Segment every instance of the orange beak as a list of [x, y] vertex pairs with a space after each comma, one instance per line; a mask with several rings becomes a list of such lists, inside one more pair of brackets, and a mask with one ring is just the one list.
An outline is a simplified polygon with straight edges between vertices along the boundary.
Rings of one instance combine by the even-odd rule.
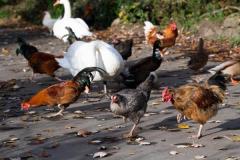
[[57, 0], [56, 1], [53, 5], [54, 7], [60, 4], [60, 2], [61, 1]]

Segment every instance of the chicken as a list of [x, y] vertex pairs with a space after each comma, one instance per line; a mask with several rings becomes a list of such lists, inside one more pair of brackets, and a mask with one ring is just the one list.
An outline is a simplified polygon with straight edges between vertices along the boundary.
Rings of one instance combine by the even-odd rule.
[[52, 18], [49, 12], [48, 11], [44, 11], [44, 16], [42, 22], [42, 24], [45, 28], [46, 26], [51, 34], [52, 34], [52, 31], [54, 24], [58, 19], [56, 19]]
[[199, 138], [201, 137], [201, 133], [203, 126], [209, 119], [217, 114], [218, 108], [218, 104], [222, 103], [224, 99], [224, 92], [226, 88], [225, 82], [226, 83], [225, 77], [222, 76], [224, 75], [216, 74], [209, 78], [205, 84], [201, 84], [195, 83], [183, 85], [176, 89], [171, 89], [165, 88], [162, 93], [162, 98], [164, 102], [171, 102], [176, 109], [180, 112], [177, 117], [178, 122], [180, 122], [182, 117], [183, 116], [184, 116], [197, 122], [201, 124], [200, 125], [199, 130], [197, 135], [191, 136], [194, 138]]
[[59, 66], [58, 62], [54, 59], [58, 57], [59, 58], [63, 56], [55, 56], [47, 53], [39, 52], [37, 48], [25, 42], [25, 40], [21, 38], [18, 38], [17, 41], [18, 45], [19, 43], [19, 48], [17, 48], [16, 53], [17, 55], [22, 54], [26, 60], [27, 60], [30, 67], [32, 68], [33, 72], [31, 79], [32, 81], [35, 73], [46, 74], [60, 81], [61, 81], [61, 79], [55, 76], [54, 72], [61, 67]]
[[116, 93], [111, 96], [111, 101], [110, 108], [111, 110], [114, 114], [122, 116], [125, 121], [128, 117], [134, 124], [130, 132], [127, 137], [131, 137], [134, 135], [134, 131], [140, 120], [143, 116], [146, 111], [147, 107], [147, 103], [149, 99], [153, 84], [157, 77], [156, 78], [154, 74], [150, 74], [148, 78], [140, 85], [135, 89], [124, 89]]
[[199, 41], [196, 53], [195, 53], [190, 57], [190, 61], [188, 63], [188, 67], [193, 70], [196, 71], [198, 71], [206, 65], [208, 60], [208, 52], [205, 50], [204, 50], [203, 46], [204, 48], [204, 42], [202, 38], [200, 38]]
[[149, 76], [150, 72], [152, 72], [158, 69], [160, 66], [162, 62], [162, 57], [160, 53], [158, 47], [159, 49], [160, 42], [158, 39], [154, 44], [152, 54], [152, 56], [145, 57], [141, 59], [136, 60], [132, 62], [126, 62], [129, 64], [126, 64], [125, 69], [121, 74], [122, 81], [127, 87], [131, 88], [135, 88], [141, 83]]
[[59, 112], [52, 116], [63, 115], [63, 112], [70, 104], [75, 102], [84, 90], [87, 94], [89, 92], [91, 81], [93, 78], [93, 76], [91, 72], [96, 71], [100, 72], [101, 74], [105, 74], [105, 71], [100, 68], [94, 67], [89, 67], [80, 71], [73, 79], [50, 86], [40, 91], [33, 96], [29, 99], [21, 103], [21, 108], [24, 110], [29, 110], [30, 108], [34, 108], [47, 105], [51, 107], [56, 106], [56, 105], [60, 108]]
[[175, 22], [171, 20], [167, 27], [161, 32], [159, 32], [157, 31], [157, 27], [152, 24], [151, 22], [147, 21], [145, 21], [144, 31], [147, 43], [153, 45], [154, 45], [155, 41], [159, 39], [160, 41], [160, 48], [159, 48], [163, 57], [163, 51], [164, 49], [171, 46], [175, 45], [175, 42], [178, 35], [178, 31], [177, 26]]
[[133, 39], [128, 39], [123, 41], [119, 40], [114, 40], [112, 43], [115, 49], [118, 50], [118, 51], [121, 55], [124, 60], [127, 60], [132, 54]]
[[227, 61], [209, 70], [209, 72], [213, 74], [218, 73], [219, 73], [219, 72], [223, 74], [228, 75], [230, 76], [231, 82], [233, 85], [237, 85], [239, 83], [238, 80], [235, 80], [235, 77], [240, 75], [240, 60], [231, 60]]

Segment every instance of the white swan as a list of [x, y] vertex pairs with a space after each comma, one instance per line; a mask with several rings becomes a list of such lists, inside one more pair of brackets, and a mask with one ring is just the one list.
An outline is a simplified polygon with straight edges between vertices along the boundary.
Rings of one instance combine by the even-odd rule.
[[58, 0], [54, 3], [54, 7], [55, 6], [59, 4], [63, 4], [64, 8], [64, 15], [62, 19], [57, 20], [53, 27], [53, 32], [56, 37], [64, 41], [64, 42], [68, 42], [68, 35], [69, 33], [67, 29], [65, 28], [67, 27], [71, 28], [77, 38], [82, 38], [85, 36], [92, 36], [92, 34], [89, 30], [89, 28], [87, 24], [80, 18], [71, 18], [71, 8], [69, 0]]
[[42, 25], [48, 28], [49, 32], [52, 33], [53, 27], [55, 23], [58, 19], [56, 19], [52, 18], [49, 12], [48, 11], [44, 11], [44, 16], [42, 21]]
[[[116, 49], [110, 45], [100, 40], [97, 40], [89, 42], [77, 41], [72, 44], [64, 55], [64, 58], [56, 58], [60, 66], [69, 70], [74, 77], [78, 72], [84, 68], [89, 67], [98, 67], [104, 69], [107, 73], [107, 75], [102, 75], [97, 72], [93, 73], [94, 77], [93, 81], [105, 81], [114, 78], [120, 74], [124, 67], [124, 62], [122, 57]], [[106, 87], [106, 85], [104, 85], [104, 90], [105, 94], [107, 92]]]

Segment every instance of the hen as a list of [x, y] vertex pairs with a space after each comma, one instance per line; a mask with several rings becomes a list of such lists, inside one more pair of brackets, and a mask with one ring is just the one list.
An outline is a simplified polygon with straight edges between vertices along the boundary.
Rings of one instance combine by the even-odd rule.
[[227, 61], [209, 70], [212, 74], [219, 73], [219, 72], [225, 75], [229, 75], [231, 80], [231, 82], [233, 85], [237, 85], [239, 83], [238, 80], [235, 80], [235, 77], [240, 75], [240, 60], [231, 60]]
[[152, 56], [145, 57], [141, 59], [139, 59], [133, 62], [126, 62], [128, 63], [125, 67], [125, 68], [124, 72], [121, 73], [122, 81], [127, 87], [131, 88], [135, 88], [141, 83], [149, 76], [150, 72], [152, 72], [158, 69], [160, 66], [162, 62], [162, 57], [159, 51], [159, 48], [160, 42], [158, 39], [156, 42], [155, 40], [153, 47]]
[[207, 121], [209, 119], [217, 114], [218, 108], [218, 104], [222, 103], [224, 99], [224, 92], [226, 88], [225, 81], [226, 83], [225, 77], [221, 76], [223, 75], [216, 74], [209, 78], [207, 82], [206, 83], [201, 85], [197, 83], [193, 84], [188, 84], [178, 87], [180, 88], [175, 89], [171, 89], [165, 88], [162, 93], [162, 97], [164, 102], [171, 102], [176, 109], [181, 113], [176, 117], [179, 123], [183, 115], [184, 116], [197, 122], [200, 123], [198, 134], [193, 136], [193, 138], [199, 138], [201, 137], [201, 133], [203, 126]]
[[148, 78], [140, 85], [135, 89], [125, 89], [120, 91], [116, 93], [111, 96], [111, 101], [110, 108], [113, 113], [121, 116], [125, 119], [129, 118], [134, 124], [129, 134], [128, 133], [128, 137], [132, 137], [135, 129], [144, 113], [146, 112], [147, 107], [147, 103], [149, 99], [151, 91], [153, 86], [154, 80], [156, 80], [156, 78], [154, 74], [150, 74]]
[[195, 53], [190, 57], [190, 61], [188, 63], [188, 67], [193, 70], [196, 71], [197, 71], [206, 65], [208, 60], [208, 52], [203, 48], [204, 46], [204, 42], [202, 38], [200, 38], [199, 41], [196, 53]]
[[159, 32], [157, 31], [157, 27], [152, 24], [151, 22], [147, 21], [145, 21], [144, 31], [146, 39], [146, 40], [148, 43], [149, 44], [154, 45], [154, 44], [156, 40], [160, 40], [160, 49], [162, 56], [163, 54], [163, 50], [168, 47], [175, 45], [175, 42], [178, 35], [178, 31], [177, 26], [175, 22], [171, 20], [167, 27], [161, 32]]
[[87, 93], [89, 92], [91, 81], [93, 78], [93, 76], [91, 72], [96, 71], [100, 72], [101, 74], [105, 74], [105, 71], [100, 68], [94, 67], [90, 67], [82, 70], [71, 80], [70, 80], [50, 86], [40, 91], [32, 97], [30, 99], [26, 100], [22, 103], [21, 104], [21, 108], [24, 110], [29, 110], [30, 108], [34, 108], [47, 105], [52, 107], [57, 105], [60, 109], [60, 111], [53, 116], [61, 115], [65, 108], [67, 108], [71, 103], [75, 102], [83, 91]]
[[17, 41], [18, 45], [19, 43], [19, 48], [17, 48], [16, 53], [17, 55], [22, 54], [26, 60], [27, 60], [30, 67], [32, 68], [33, 72], [31, 79], [33, 80], [34, 76], [35, 73], [46, 74], [60, 81], [61, 81], [61, 79], [55, 76], [54, 72], [61, 67], [59, 66], [58, 62], [54, 59], [58, 57], [59, 58], [63, 56], [55, 56], [47, 53], [39, 52], [37, 48], [25, 42], [25, 40], [21, 38], [18, 38]]
[[116, 40], [112, 42], [113, 45], [116, 50], [118, 50], [118, 51], [121, 55], [124, 60], [127, 60], [132, 54], [133, 39], [129, 39], [122, 41], [120, 40]]

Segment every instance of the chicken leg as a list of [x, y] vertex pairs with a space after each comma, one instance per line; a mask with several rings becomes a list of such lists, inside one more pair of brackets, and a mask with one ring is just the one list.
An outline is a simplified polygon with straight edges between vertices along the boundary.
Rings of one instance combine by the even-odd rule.
[[199, 139], [202, 137], [201, 131], [202, 133], [203, 125], [204, 124], [200, 124], [199, 128], [198, 133], [197, 135], [193, 135], [189, 138], [193, 138], [196, 139], [194, 138]]
[[60, 104], [57, 106], [60, 110], [58, 111], [60, 112], [55, 113], [50, 115], [49, 118], [60, 116], [63, 116], [63, 112], [65, 109], [65, 107]]
[[181, 113], [180, 113], [176, 115], [178, 116], [177, 117], [176, 120], [177, 118], [177, 123], [179, 123], [183, 120], [186, 120], [187, 119], [186, 116]]
[[134, 131], [137, 125], [137, 124], [134, 123], [134, 124], [128, 135], [127, 134], [126, 138], [132, 138], [133, 136]]

